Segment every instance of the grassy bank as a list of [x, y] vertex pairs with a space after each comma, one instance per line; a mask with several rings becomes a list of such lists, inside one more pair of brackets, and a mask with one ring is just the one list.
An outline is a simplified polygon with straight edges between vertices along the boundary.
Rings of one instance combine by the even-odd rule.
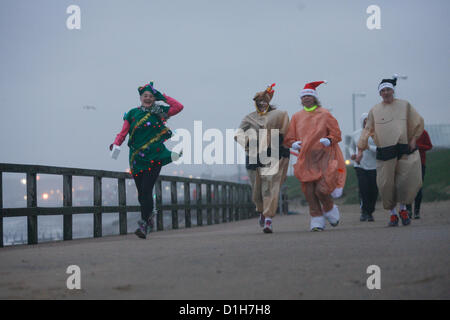
[[[441, 149], [427, 152], [427, 157], [425, 178], [423, 190], [423, 202], [450, 200], [450, 149]], [[339, 202], [346, 204], [356, 204], [359, 202], [358, 197], [358, 188], [356, 175], [353, 166], [347, 166], [347, 178], [343, 196]], [[289, 199], [299, 198], [304, 200], [304, 196], [301, 190], [299, 181], [293, 176], [287, 178], [286, 184], [289, 190], [287, 190]]]

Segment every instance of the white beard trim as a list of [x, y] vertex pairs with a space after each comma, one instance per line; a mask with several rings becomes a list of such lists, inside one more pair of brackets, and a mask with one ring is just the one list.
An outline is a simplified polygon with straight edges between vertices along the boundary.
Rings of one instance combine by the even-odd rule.
[[314, 98], [318, 98], [316, 90], [310, 89], [303, 89], [300, 93], [300, 98], [306, 95], [310, 95], [316, 97]]

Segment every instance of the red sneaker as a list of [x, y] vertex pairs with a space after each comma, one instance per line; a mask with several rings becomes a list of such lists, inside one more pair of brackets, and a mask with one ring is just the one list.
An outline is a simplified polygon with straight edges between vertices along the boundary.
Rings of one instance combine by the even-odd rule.
[[388, 225], [389, 226], [395, 227], [399, 225], [398, 224], [399, 220], [397, 215], [391, 215], [390, 217], [390, 221]]
[[400, 211], [400, 217], [402, 221], [402, 224], [405, 226], [410, 224], [411, 222], [411, 218], [410, 220], [409, 214], [407, 210], [404, 210]]

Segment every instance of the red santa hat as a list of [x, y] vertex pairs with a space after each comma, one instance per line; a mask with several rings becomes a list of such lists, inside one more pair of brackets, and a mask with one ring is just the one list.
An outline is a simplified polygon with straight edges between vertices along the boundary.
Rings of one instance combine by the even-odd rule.
[[306, 84], [304, 88], [301, 92], [300, 94], [300, 98], [307, 95], [310, 95], [315, 97], [318, 98], [317, 92], [316, 91], [316, 87], [323, 83], [327, 83], [327, 81], [314, 81], [316, 82], [311, 82]]

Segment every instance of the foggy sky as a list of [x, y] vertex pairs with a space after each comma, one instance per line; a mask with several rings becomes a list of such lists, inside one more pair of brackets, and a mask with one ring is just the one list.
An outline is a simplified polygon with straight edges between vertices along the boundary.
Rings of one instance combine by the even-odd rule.
[[[426, 124], [450, 123], [449, 109], [449, 22], [450, 2], [446, 0], [416, 1], [412, 0], [280, 1], [150, 1], [2, 0], [0, 4], [0, 106], [0, 162], [48, 165], [122, 171], [128, 168], [128, 150], [125, 140], [119, 160], [110, 159], [108, 148], [121, 128], [123, 114], [139, 104], [137, 87], [153, 79], [157, 89], [179, 100], [185, 107], [182, 113], [170, 119], [167, 125], [173, 129], [182, 128], [193, 130], [193, 120], [203, 120], [203, 130], [210, 128], [226, 129], [237, 128], [244, 115], [255, 110], [252, 99], [256, 92], [275, 82], [275, 94], [272, 102], [291, 116], [300, 109], [299, 92], [308, 81], [328, 80], [328, 84], [318, 87], [318, 93], [323, 106], [331, 109], [345, 135], [352, 132], [352, 92], [366, 92], [366, 97], [357, 99], [356, 119], [381, 100], [376, 90], [380, 80], [398, 73], [408, 75], [408, 80], [398, 80], [397, 97], [408, 100], [424, 118]], [[81, 7], [81, 30], [68, 30], [66, 9], [71, 3]], [[368, 30], [366, 7], [374, 4], [381, 8], [381, 30]], [[186, 171], [200, 173], [206, 168], [198, 166], [184, 166]], [[177, 167], [172, 164], [163, 169], [162, 174], [168, 174]], [[87, 106], [95, 106], [96, 110], [83, 109]]]

